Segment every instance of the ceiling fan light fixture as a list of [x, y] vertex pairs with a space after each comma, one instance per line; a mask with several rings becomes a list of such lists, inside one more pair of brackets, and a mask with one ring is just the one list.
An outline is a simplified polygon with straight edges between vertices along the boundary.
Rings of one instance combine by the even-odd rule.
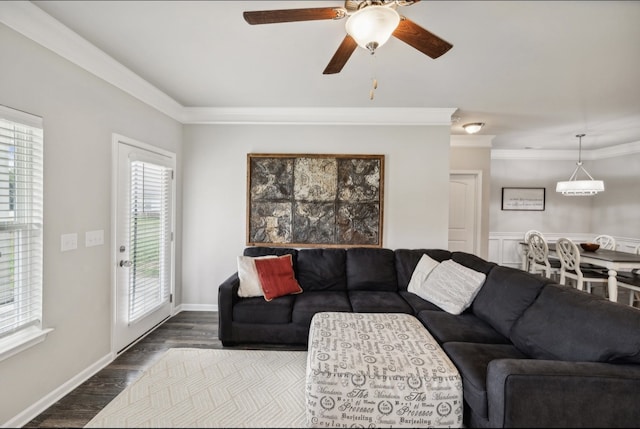
[[[579, 155], [576, 169], [573, 172], [568, 181], [558, 181], [556, 187], [556, 191], [566, 196], [591, 196], [604, 191], [604, 183], [600, 180], [594, 180], [592, 176], [586, 171], [582, 164], [581, 157], [581, 138], [585, 136], [585, 134], [579, 134], [575, 136], [579, 138]], [[581, 170], [590, 180], [578, 180], [578, 174]]]
[[471, 123], [465, 124], [462, 126], [465, 131], [469, 134], [474, 134], [480, 131], [485, 124], [480, 122], [475, 122], [477, 123]]
[[397, 27], [400, 21], [400, 17], [396, 10], [389, 7], [378, 5], [371, 5], [356, 12], [349, 17], [345, 25], [346, 31], [356, 42], [359, 46], [368, 50], [373, 53], [377, 48], [385, 44]]

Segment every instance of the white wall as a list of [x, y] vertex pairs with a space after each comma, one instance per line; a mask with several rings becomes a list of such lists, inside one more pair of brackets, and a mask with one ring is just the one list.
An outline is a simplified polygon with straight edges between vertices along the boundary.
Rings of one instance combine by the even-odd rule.
[[345, 125], [187, 125], [184, 132], [183, 281], [183, 307], [217, 308], [217, 290], [220, 283], [236, 271], [236, 256], [241, 255], [246, 243], [246, 158], [248, 153], [315, 153], [338, 154], [385, 154], [383, 247], [392, 248], [447, 248], [448, 229], [449, 126], [367, 126]]
[[[522, 232], [533, 229], [549, 233], [573, 233], [606, 234], [640, 239], [640, 152], [621, 156], [584, 161], [584, 167], [594, 178], [605, 181], [605, 192], [593, 196], [583, 197], [568, 197], [554, 192], [558, 180], [568, 180], [575, 167], [575, 161], [566, 160], [562, 161], [502, 159], [493, 159], [491, 163], [491, 193], [490, 232]], [[501, 211], [501, 187], [546, 187], [546, 206], [544, 211]]]
[[[533, 229], [544, 232], [588, 232], [590, 228], [591, 208], [595, 201], [602, 197], [598, 195], [591, 197], [568, 197], [555, 193], [555, 187], [558, 180], [568, 180], [575, 166], [575, 161], [522, 160], [512, 159], [493, 159], [491, 164], [490, 232], [523, 232]], [[546, 188], [546, 202], [544, 211], [501, 211], [501, 205], [502, 187], [541, 187]], [[585, 167], [589, 170], [591, 164], [585, 161]]]
[[605, 191], [594, 199], [590, 227], [590, 232], [608, 234], [615, 236], [640, 239], [640, 153], [630, 155], [601, 159], [594, 162], [592, 167], [588, 170], [596, 179], [605, 181]]
[[[51, 394], [110, 353], [111, 249], [111, 139], [114, 132], [175, 152], [180, 166], [182, 129], [180, 124], [6, 27], [0, 23], [0, 103], [44, 118], [44, 328], [55, 328], [42, 343], [0, 362], [0, 426], [7, 424], [18, 425], [48, 399], [52, 400]], [[88, 248], [84, 247], [84, 232], [104, 229], [105, 245]], [[60, 234], [78, 232], [78, 250], [60, 253]], [[180, 258], [180, 235], [178, 230], [177, 240], [178, 262]], [[180, 199], [178, 199], [178, 225], [180, 225]], [[177, 279], [179, 288], [180, 268], [178, 263]]]

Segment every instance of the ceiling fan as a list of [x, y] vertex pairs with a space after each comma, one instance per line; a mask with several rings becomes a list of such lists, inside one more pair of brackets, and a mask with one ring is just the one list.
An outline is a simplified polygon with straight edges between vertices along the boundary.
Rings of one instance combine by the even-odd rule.
[[244, 18], [250, 25], [277, 23], [347, 18], [346, 27], [346, 35], [322, 74], [334, 74], [340, 72], [356, 48], [360, 46], [368, 50], [373, 54], [377, 48], [381, 46], [392, 36], [408, 44], [423, 53], [434, 59], [446, 53], [453, 45], [416, 24], [407, 18], [398, 14], [396, 10], [397, 6], [409, 6], [421, 0], [346, 0], [343, 7], [328, 7], [277, 10], [247, 11], [243, 13]]

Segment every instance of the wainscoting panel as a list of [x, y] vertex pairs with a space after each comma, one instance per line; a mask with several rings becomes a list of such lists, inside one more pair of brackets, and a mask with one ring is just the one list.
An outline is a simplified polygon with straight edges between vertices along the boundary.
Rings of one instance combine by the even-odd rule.
[[[522, 251], [523, 247], [520, 243], [524, 241], [524, 231], [522, 232], [490, 232], [489, 237], [489, 252], [488, 259], [500, 265], [508, 266], [518, 268], [522, 268]], [[542, 232], [548, 242], [555, 242], [562, 237], [567, 237], [578, 243], [591, 241], [597, 234], [585, 233], [548, 233]], [[617, 250], [632, 253], [640, 242], [640, 238], [635, 238], [614, 236], [617, 246]]]

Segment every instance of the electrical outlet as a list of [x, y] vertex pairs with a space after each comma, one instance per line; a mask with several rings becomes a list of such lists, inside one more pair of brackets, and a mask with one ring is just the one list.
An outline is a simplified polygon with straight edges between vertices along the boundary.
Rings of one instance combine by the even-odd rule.
[[77, 240], [78, 236], [77, 233], [72, 233], [68, 234], [62, 234], [61, 237], [61, 251], [68, 251], [72, 250], [77, 249]]
[[95, 230], [93, 231], [89, 231], [85, 233], [85, 247], [90, 247], [102, 245], [104, 244], [104, 230]]

